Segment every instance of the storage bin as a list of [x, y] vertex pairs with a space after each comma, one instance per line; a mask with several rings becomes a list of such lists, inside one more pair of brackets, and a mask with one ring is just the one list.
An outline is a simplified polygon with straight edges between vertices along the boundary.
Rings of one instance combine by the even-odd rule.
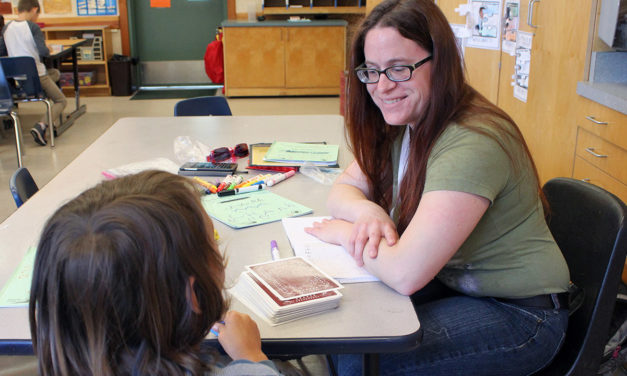
[[[78, 72], [79, 82], [79, 86], [91, 86], [94, 82], [94, 71], [85, 71], [83, 72]], [[73, 72], [61, 72], [60, 81], [61, 86], [74, 86]]]

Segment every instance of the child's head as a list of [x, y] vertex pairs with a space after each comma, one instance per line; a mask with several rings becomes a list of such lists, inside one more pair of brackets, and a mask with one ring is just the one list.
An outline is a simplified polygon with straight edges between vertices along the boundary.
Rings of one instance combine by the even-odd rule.
[[35, 8], [37, 9], [37, 15], [40, 11], [40, 5], [38, 1], [39, 0], [19, 0], [18, 3], [17, 8], [19, 13], [30, 12]]
[[215, 242], [212, 224], [202, 207], [197, 189], [189, 179], [163, 172], [150, 171], [104, 182], [86, 191], [59, 209], [47, 222], [38, 245], [32, 283], [29, 309], [32, 339], [42, 375], [179, 374], [186, 368], [195, 374], [202, 365], [196, 356], [198, 345], [207, 334], [212, 324], [221, 318], [227, 308], [223, 295], [224, 263]]

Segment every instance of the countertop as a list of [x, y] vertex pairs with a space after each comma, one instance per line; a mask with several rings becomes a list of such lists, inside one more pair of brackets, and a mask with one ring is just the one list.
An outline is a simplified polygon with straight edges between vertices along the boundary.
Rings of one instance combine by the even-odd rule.
[[296, 27], [319, 26], [346, 26], [348, 21], [337, 19], [331, 20], [321, 20], [299, 21], [292, 21], [270, 20], [258, 21], [236, 20], [226, 20], [221, 23], [221, 27]]

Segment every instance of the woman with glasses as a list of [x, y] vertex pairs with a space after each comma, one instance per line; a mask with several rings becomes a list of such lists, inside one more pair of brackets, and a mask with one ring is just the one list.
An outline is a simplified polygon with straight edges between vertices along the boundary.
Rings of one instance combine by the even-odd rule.
[[[347, 132], [355, 160], [336, 181], [328, 199], [328, 207], [335, 219], [315, 224], [308, 232], [324, 240], [344, 246], [357, 262], [401, 294], [411, 295], [423, 330], [423, 341], [413, 352], [380, 355], [380, 374], [409, 375], [529, 375], [546, 366], [561, 346], [567, 325], [568, 268], [546, 225], [538, 175], [523, 137], [512, 119], [471, 87], [465, 80], [461, 58], [450, 25], [432, 0], [387, 0], [373, 9], [357, 32], [352, 47], [351, 68], [356, 74], [350, 78]], [[361, 365], [359, 356], [339, 355], [338, 364], [340, 375], [359, 374]]]

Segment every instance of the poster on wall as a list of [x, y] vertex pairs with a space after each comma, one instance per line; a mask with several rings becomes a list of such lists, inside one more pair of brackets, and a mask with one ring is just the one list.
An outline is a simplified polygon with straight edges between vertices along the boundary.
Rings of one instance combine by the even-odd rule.
[[518, 31], [517, 36], [515, 52], [516, 60], [514, 72], [515, 72], [514, 91], [513, 93], [514, 97], [526, 103], [527, 101], [528, 89], [530, 70], [532, 40], [533, 34], [528, 32]]
[[502, 1], [487, 1], [471, 0], [470, 7], [470, 11], [468, 15], [472, 26], [472, 36], [468, 39], [467, 46], [472, 47], [497, 50], [500, 49], [501, 10]]
[[77, 0], [77, 14], [80, 16], [112, 15], [117, 15], [118, 11], [117, 6], [117, 0]]
[[509, 0], [505, 2], [503, 10], [503, 28], [502, 47], [502, 51], [514, 56], [515, 55], [516, 41], [516, 37], [519, 25], [519, 13], [520, 5], [519, 0]]

